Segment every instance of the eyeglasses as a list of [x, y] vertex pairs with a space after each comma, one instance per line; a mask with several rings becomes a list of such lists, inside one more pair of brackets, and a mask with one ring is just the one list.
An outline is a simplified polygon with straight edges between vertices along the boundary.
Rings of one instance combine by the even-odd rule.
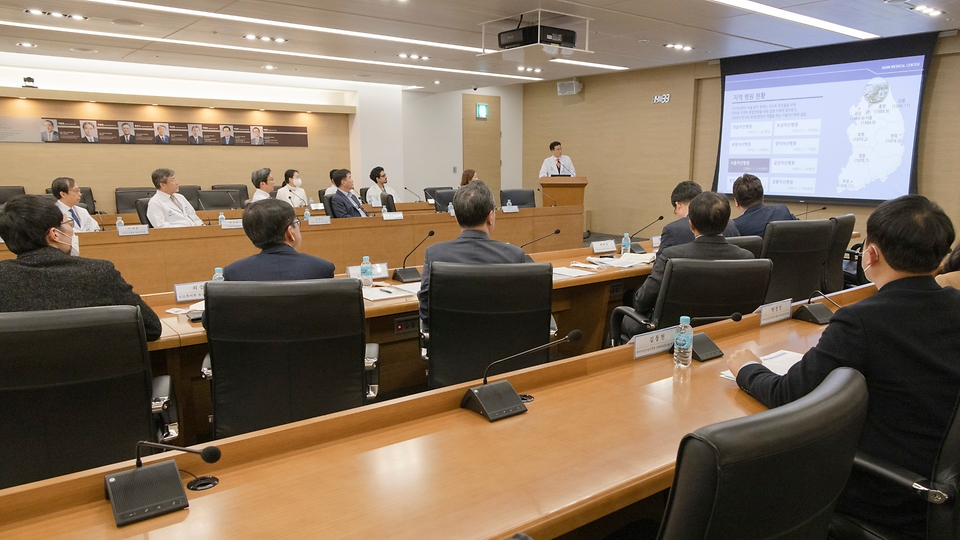
[[72, 227], [76, 226], [75, 225], [75, 223], [73, 219], [71, 218], [69, 218], [62, 222], [61, 221], [61, 226], [65, 225], [69, 225]]
[[291, 226], [294, 226], [299, 227], [302, 221], [302, 220], [298, 218], [299, 219], [295, 219]]
[[71, 193], [78, 193], [78, 195], [81, 191], [80, 187], [74, 187], [76, 188], [69, 189], [68, 192]]

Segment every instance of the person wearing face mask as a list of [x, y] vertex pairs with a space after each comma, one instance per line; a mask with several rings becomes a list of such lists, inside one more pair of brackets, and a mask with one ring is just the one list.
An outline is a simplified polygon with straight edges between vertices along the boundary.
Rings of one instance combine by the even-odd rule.
[[284, 201], [295, 207], [306, 206], [307, 202], [305, 190], [301, 188], [302, 182], [298, 170], [290, 169], [284, 172], [284, 180], [281, 186], [277, 191], [276, 200]]
[[375, 184], [367, 190], [366, 196], [367, 200], [366, 202], [374, 206], [381, 206], [381, 193], [385, 192], [394, 197], [394, 203], [402, 202], [397, 192], [391, 187], [387, 185], [387, 175], [384, 169], [378, 166], [373, 169], [369, 176]]
[[82, 197], [81, 192], [74, 179], [67, 177], [58, 177], [52, 183], [51, 190], [57, 200], [57, 205], [61, 210], [65, 216], [73, 220], [75, 232], [94, 232], [100, 230], [100, 226], [90, 215], [87, 210], [79, 205]]
[[[960, 388], [960, 290], [941, 287], [933, 277], [956, 237], [952, 222], [939, 206], [920, 195], [907, 195], [881, 204], [867, 220], [862, 263], [866, 276], [878, 288], [878, 293], [835, 312], [817, 344], [781, 377], [769, 371], [752, 350], [744, 349], [728, 354], [727, 363], [742, 389], [770, 408], [792, 402], [812, 391], [834, 369], [847, 366], [858, 370], [865, 378], [869, 394], [869, 406], [859, 450], [924, 475], [933, 470], [939, 447], [953, 416]], [[908, 491], [854, 469], [836, 507], [839, 513], [895, 530], [906, 537], [923, 538], [926, 528], [926, 502]]]
[[138, 295], [109, 261], [69, 256], [74, 234], [72, 220], [65, 216], [51, 199], [35, 195], [21, 195], [10, 199], [0, 213], [0, 234], [11, 251], [17, 255], [16, 259], [0, 261], [0, 284], [0, 312], [35, 311], [113, 305], [132, 305], [140, 308], [147, 340], [154, 341], [160, 337], [162, 327], [156, 314]]

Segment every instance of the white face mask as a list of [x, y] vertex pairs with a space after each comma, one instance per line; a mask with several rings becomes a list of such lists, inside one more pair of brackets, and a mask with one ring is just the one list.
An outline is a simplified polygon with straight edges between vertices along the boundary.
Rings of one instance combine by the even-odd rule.
[[[70, 252], [68, 253], [72, 256], [79, 256], [79, 252], [80, 252], [78, 236], [75, 234], [73, 234], [69, 243], [70, 247]], [[62, 244], [67, 245], [69, 244], [58, 239], [56, 241]], [[67, 234], [62, 231], [57, 230], [60, 233]], [[59, 239], [59, 233], [58, 236]]]
[[301, 187], [302, 183], [302, 180], [299, 178], [293, 178], [292, 181], [293, 186], [298, 188]]

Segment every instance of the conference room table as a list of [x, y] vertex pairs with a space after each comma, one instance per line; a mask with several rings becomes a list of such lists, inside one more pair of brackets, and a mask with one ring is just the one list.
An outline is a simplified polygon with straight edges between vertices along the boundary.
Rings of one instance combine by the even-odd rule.
[[[678, 445], [683, 435], [710, 424], [760, 412], [764, 407], [719, 374], [727, 369], [723, 358], [676, 369], [668, 352], [636, 359], [630, 344], [497, 376], [492, 380], [508, 379], [517, 391], [535, 396], [526, 413], [491, 423], [475, 413], [458, 407], [462, 396], [475, 381], [217, 441], [223, 457], [211, 465], [194, 455], [174, 452], [149, 456], [146, 463], [175, 458], [179, 468], [197, 475], [216, 475], [221, 483], [208, 491], [188, 493], [190, 508], [117, 529], [103, 489], [103, 475], [132, 468], [133, 460], [0, 491], [0, 537], [7, 539], [37, 538], [106, 539], [135, 537], [152, 539], [213, 538], [501, 538], [523, 531], [539, 540], [558, 536], [670, 487]], [[790, 319], [760, 327], [759, 315], [752, 313], [739, 322], [725, 321], [700, 327], [726, 353], [745, 347], [763, 356], [782, 349], [803, 352], [815, 344], [825, 327]], [[872, 284], [830, 295], [840, 305], [849, 305], [876, 292]]]
[[[206, 334], [200, 322], [190, 322], [186, 316], [167, 313], [170, 308], [187, 308], [193, 301], [177, 303], [173, 292], [142, 296], [160, 317], [164, 329], [160, 340], [149, 344], [155, 374], [171, 374], [178, 400], [182, 442], [193, 444], [209, 436], [208, 416], [212, 413], [209, 383], [200, 377], [200, 366], [207, 351]], [[555, 275], [552, 297], [552, 311], [558, 327], [558, 335], [564, 335], [575, 328], [584, 332], [581, 341], [560, 345], [554, 353], [559, 357], [571, 357], [600, 349], [609, 324], [609, 313], [621, 302], [623, 290], [638, 287], [650, 272], [652, 265], [644, 264], [627, 268], [608, 267], [585, 276], [565, 278]], [[427, 390], [426, 364], [420, 357], [418, 300], [415, 294], [386, 300], [364, 301], [367, 342], [380, 344], [380, 399], [388, 399]], [[555, 268], [567, 267], [574, 261], [584, 262], [593, 252], [591, 247], [531, 254], [535, 262], [550, 262]], [[647, 250], [653, 249], [648, 241], [640, 243]], [[376, 281], [391, 284], [399, 284], [390, 279]]]

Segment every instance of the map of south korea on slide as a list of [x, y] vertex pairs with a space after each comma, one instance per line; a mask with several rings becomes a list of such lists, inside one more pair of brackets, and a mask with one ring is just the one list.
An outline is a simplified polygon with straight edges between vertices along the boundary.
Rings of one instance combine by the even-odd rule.
[[851, 124], [847, 129], [847, 135], [852, 147], [852, 152], [838, 178], [837, 192], [857, 191], [876, 181], [883, 181], [900, 166], [904, 152], [903, 142], [905, 129], [903, 118], [896, 104], [895, 98], [886, 80], [876, 77], [866, 83], [858, 104], [849, 109]]

